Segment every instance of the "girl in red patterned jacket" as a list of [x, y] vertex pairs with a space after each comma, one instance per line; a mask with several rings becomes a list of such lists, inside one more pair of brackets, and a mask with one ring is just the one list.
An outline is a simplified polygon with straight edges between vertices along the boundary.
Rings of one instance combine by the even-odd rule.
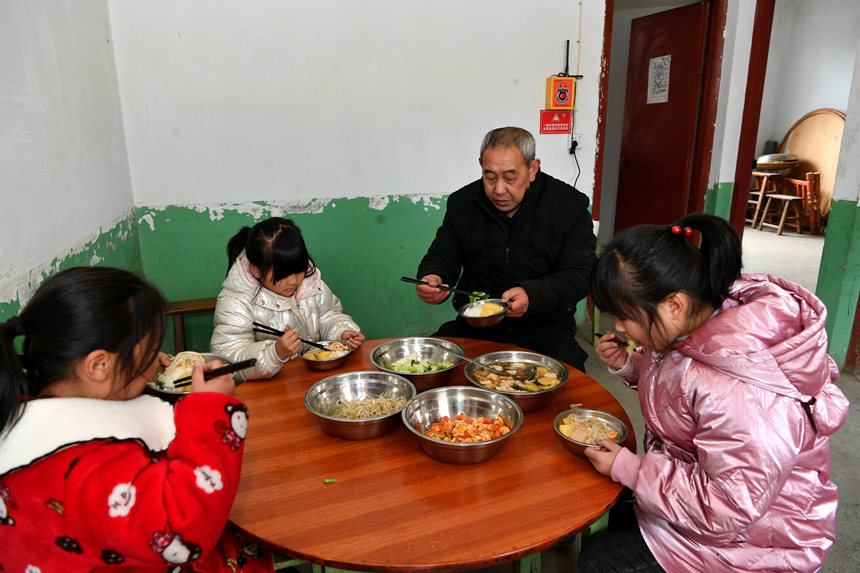
[[[164, 300], [156, 288], [127, 271], [102, 267], [82, 267], [65, 270], [46, 280], [20, 314], [0, 326], [0, 570], [34, 573], [93, 571], [109, 566], [111, 571], [231, 571], [271, 571], [271, 558], [254, 547], [246, 551], [233, 531], [224, 529], [238, 484], [243, 448], [222, 439], [228, 430], [244, 439], [248, 410], [232, 396], [236, 388], [229, 374], [204, 382], [203, 371], [215, 365], [194, 364], [190, 394], [173, 405], [141, 393], [159, 362], [167, 360], [159, 350], [165, 331]], [[13, 341], [23, 335], [22, 355], [18, 355]]]

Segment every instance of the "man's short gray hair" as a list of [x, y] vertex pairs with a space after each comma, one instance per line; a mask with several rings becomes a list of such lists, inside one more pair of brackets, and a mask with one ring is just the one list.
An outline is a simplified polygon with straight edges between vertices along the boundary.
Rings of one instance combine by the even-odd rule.
[[492, 130], [486, 134], [481, 145], [479, 157], [483, 157], [483, 153], [488, 147], [493, 148], [498, 148], [517, 147], [521, 152], [528, 166], [535, 160], [535, 153], [536, 145], [535, 140], [531, 133], [524, 129], [516, 127], [500, 127]]

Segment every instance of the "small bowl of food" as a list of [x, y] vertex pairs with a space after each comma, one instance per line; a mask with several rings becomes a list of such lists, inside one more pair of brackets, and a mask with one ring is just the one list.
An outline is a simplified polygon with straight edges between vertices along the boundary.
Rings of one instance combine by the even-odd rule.
[[401, 412], [402, 419], [410, 435], [416, 439], [421, 449], [436, 460], [454, 464], [471, 464], [483, 462], [498, 454], [522, 425], [523, 412], [515, 402], [504, 395], [477, 388], [464, 386], [451, 386], [428, 390], [419, 394], [408, 402]]
[[327, 348], [324, 350], [308, 344], [303, 344], [299, 352], [299, 354], [306, 364], [310, 369], [323, 371], [333, 369], [341, 366], [352, 352], [352, 348], [347, 344], [341, 341], [320, 341], [317, 343]]
[[205, 363], [217, 360], [223, 365], [228, 365], [232, 363], [226, 356], [214, 353], [200, 353], [192, 351], [184, 351], [170, 357], [171, 361], [168, 367], [159, 364], [152, 378], [148, 380], [144, 391], [171, 403], [175, 402], [190, 392], [190, 383], [176, 386], [177, 381], [191, 375], [193, 364], [198, 361]]
[[502, 321], [510, 305], [500, 299], [486, 299], [477, 301], [464, 305], [458, 309], [458, 314], [464, 317], [467, 323], [474, 327], [486, 327], [493, 326]]
[[597, 440], [605, 438], [619, 444], [624, 442], [629, 434], [629, 428], [622, 420], [606, 412], [591, 409], [573, 408], [556, 415], [553, 423], [556, 435], [561, 439], [566, 449], [580, 457], [585, 458], [585, 452], [587, 448], [599, 448]]
[[526, 351], [498, 351], [479, 356], [473, 361], [487, 366], [483, 369], [473, 363], [467, 363], [464, 369], [466, 377], [478, 387], [501, 393], [511, 398], [525, 411], [532, 411], [548, 406], [569, 378], [569, 370], [563, 363], [553, 358], [538, 353]]
[[415, 387], [403, 377], [390, 373], [375, 371], [354, 371], [327, 377], [313, 384], [305, 393], [304, 402], [306, 407], [316, 418], [323, 430], [332, 435], [343, 439], [358, 440], [374, 438], [385, 434], [395, 429], [400, 423], [399, 413], [408, 401], [416, 395]]
[[424, 337], [397, 338], [381, 344], [371, 352], [370, 359], [374, 366], [380, 370], [402, 376], [411, 381], [419, 392], [445, 385], [449, 383], [462, 359], [456, 355], [465, 355], [465, 351], [460, 345], [444, 339]]

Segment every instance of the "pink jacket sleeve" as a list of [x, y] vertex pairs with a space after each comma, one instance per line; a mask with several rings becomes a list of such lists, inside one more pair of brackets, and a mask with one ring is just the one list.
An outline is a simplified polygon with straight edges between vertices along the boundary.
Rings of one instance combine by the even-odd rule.
[[685, 382], [688, 386], [679, 398], [680, 416], [689, 416], [688, 423], [694, 426], [696, 432], [686, 444], [663, 444], [646, 454], [639, 464], [634, 491], [641, 508], [693, 534], [704, 534], [713, 542], [715, 538], [732, 539], [734, 533], [758, 519], [770, 506], [793, 470], [804, 438], [805, 415], [794, 400], [757, 388], [715, 371], [691, 366]]

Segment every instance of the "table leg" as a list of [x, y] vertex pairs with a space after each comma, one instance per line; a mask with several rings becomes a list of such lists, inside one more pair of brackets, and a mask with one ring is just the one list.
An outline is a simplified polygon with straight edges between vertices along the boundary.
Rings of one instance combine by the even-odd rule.
[[540, 552], [524, 557], [514, 563], [514, 573], [540, 573], [541, 569], [541, 553]]

